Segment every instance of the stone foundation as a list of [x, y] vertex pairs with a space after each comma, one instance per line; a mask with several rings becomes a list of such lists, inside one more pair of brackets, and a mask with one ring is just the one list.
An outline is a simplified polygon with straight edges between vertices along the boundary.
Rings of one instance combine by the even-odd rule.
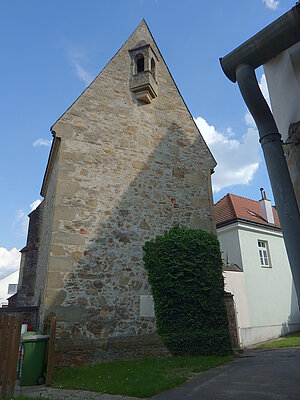
[[69, 342], [58, 341], [56, 344], [55, 363], [56, 366], [72, 366], [97, 363], [116, 360], [135, 359], [141, 357], [154, 357], [171, 355], [166, 348], [159, 337], [155, 335], [148, 336], [116, 338], [108, 338], [107, 340], [89, 341], [83, 342], [81, 341], [77, 343], [73, 341]]
[[231, 342], [231, 345], [233, 349], [239, 349], [240, 347], [237, 324], [235, 307], [233, 295], [231, 293], [225, 292], [225, 303], [227, 311], [228, 322], [229, 326], [229, 330]]

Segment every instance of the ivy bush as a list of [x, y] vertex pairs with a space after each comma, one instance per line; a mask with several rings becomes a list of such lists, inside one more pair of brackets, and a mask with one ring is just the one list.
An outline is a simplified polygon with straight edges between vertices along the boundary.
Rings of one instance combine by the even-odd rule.
[[163, 235], [145, 243], [144, 248], [144, 261], [148, 274], [154, 300], [157, 323], [157, 331], [168, 349], [175, 355], [225, 355], [231, 352], [230, 340], [227, 316], [224, 298], [224, 282], [222, 274], [222, 263], [219, 242], [214, 234], [200, 230], [190, 229], [176, 226]]

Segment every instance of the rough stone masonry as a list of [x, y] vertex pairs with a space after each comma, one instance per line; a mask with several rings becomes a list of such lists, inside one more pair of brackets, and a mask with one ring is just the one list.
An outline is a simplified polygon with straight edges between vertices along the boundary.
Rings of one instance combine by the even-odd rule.
[[[215, 227], [211, 186], [211, 176], [215, 162], [181, 96], [146, 24], [142, 22], [114, 57], [90, 85], [52, 127], [53, 141], [41, 193], [45, 200], [31, 216], [38, 233], [31, 232], [22, 261], [23, 268], [30, 268], [36, 274], [30, 283], [19, 281], [19, 303], [27, 299], [27, 304], [39, 306], [39, 323], [41, 330], [45, 320], [54, 312], [58, 318], [56, 363], [66, 365], [160, 353], [166, 351], [155, 334], [155, 319], [150, 289], [142, 259], [142, 248], [145, 242], [177, 224], [214, 231]], [[37, 252], [29, 263], [30, 248]], [[33, 275], [22, 271], [21, 277]], [[24, 291], [31, 292], [29, 298]]]

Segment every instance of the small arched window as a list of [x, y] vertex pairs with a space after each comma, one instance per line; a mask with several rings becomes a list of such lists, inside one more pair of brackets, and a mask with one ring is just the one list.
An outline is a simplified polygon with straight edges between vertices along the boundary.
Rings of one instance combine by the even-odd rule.
[[143, 72], [144, 70], [144, 56], [142, 54], [138, 54], [136, 57], [136, 69], [137, 73]]
[[154, 77], [155, 77], [155, 62], [153, 58], [151, 58], [151, 72]]

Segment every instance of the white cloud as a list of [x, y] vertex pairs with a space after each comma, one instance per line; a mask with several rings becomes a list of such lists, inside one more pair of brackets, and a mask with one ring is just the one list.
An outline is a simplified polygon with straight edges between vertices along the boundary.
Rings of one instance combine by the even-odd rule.
[[[15, 271], [19, 268], [21, 254], [15, 247], [8, 251], [5, 247], [0, 247], [0, 279], [9, 274]], [[25, 239], [27, 234], [28, 228], [29, 219], [26, 212], [22, 209], [18, 210], [14, 221], [12, 226], [15, 231], [17, 235], [22, 237]], [[30, 203], [29, 207], [31, 212], [37, 208], [41, 202], [39, 198]]]
[[213, 188], [214, 192], [218, 192], [223, 188], [238, 184], [249, 184], [258, 168], [261, 159], [259, 151], [259, 147], [257, 130], [250, 126], [247, 127], [247, 130], [241, 140], [235, 138], [231, 128], [227, 128], [226, 133], [217, 131], [215, 127], [211, 125], [203, 118], [200, 116], [194, 119], [207, 144], [215, 157], [218, 164], [212, 177]]
[[265, 74], [262, 74], [259, 84], [259, 86], [261, 90], [263, 95], [267, 102], [270, 108], [270, 98], [268, 90], [266, 78]]
[[41, 201], [42, 200], [38, 199], [34, 201], [30, 204], [30, 210], [31, 212], [35, 210], [41, 203]]
[[252, 116], [249, 111], [250, 110], [247, 110], [244, 117], [245, 122], [247, 126], [254, 128], [256, 128], [256, 125], [254, 120]]
[[272, 10], [276, 10], [277, 9], [279, 5], [279, 1], [273, 0], [263, 0], [263, 2], [266, 6], [268, 8]]
[[78, 78], [88, 86], [91, 82], [93, 78], [91, 73], [86, 70], [82, 65], [83, 64], [85, 60], [85, 56], [83, 52], [78, 50], [79, 49], [70, 49], [68, 53], [76, 74]]
[[30, 212], [26, 212], [22, 209], [17, 210], [17, 214], [13, 223], [12, 226], [14, 230], [19, 237], [23, 237], [25, 238], [27, 234], [28, 228], [29, 219], [27, 214], [31, 212], [36, 209], [41, 202], [41, 200], [37, 199], [30, 204]]
[[21, 237], [25, 237], [28, 229], [28, 221], [29, 219], [26, 213], [21, 209], [20, 208], [17, 212], [17, 214], [13, 223], [12, 226], [17, 235]]
[[33, 147], [44, 146], [49, 147], [51, 145], [52, 141], [50, 140], [45, 139], [41, 138], [37, 139], [34, 143], [33, 141]]
[[6, 248], [2, 247], [0, 247], [0, 279], [2, 279], [6, 276], [15, 271], [19, 269], [21, 253], [15, 248], [10, 249], [12, 250], [7, 250]]
[[[266, 78], [265, 74], [262, 74], [261, 78], [259, 82], [259, 86], [262, 93], [264, 97], [270, 108], [271, 108], [270, 98], [268, 90]], [[248, 109], [245, 115], [245, 124], [253, 128], [256, 128], [256, 125], [254, 120], [252, 116], [249, 111]]]
[[74, 60], [72, 60], [72, 62], [75, 68], [75, 71], [79, 79], [85, 83], [87, 85], [89, 85], [91, 83], [92, 79], [92, 77], [90, 73], [80, 65], [78, 61]]

